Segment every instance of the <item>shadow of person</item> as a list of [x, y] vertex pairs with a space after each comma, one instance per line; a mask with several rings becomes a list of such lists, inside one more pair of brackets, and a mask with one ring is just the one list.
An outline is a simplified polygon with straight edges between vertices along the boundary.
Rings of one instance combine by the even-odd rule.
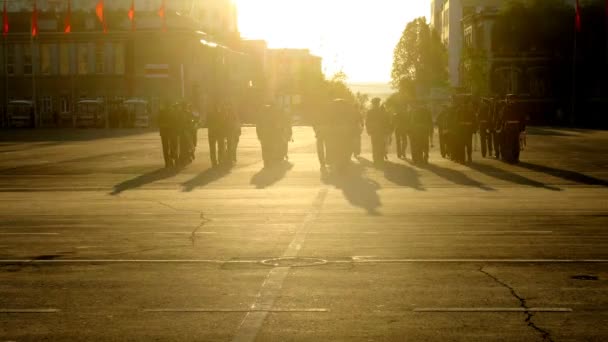
[[162, 168], [136, 177], [132, 179], [125, 181], [114, 186], [110, 194], [114, 196], [126, 191], [138, 188], [148, 184], [175, 176], [181, 171], [181, 168]]
[[251, 177], [250, 184], [254, 185], [258, 189], [263, 189], [269, 187], [273, 185], [285, 177], [288, 172], [293, 168], [293, 164], [286, 162], [281, 162], [279, 164], [264, 168]]
[[528, 178], [519, 174], [508, 171], [504, 169], [500, 169], [494, 166], [485, 164], [474, 163], [470, 165], [471, 169], [475, 170], [488, 176], [501, 180], [521, 185], [545, 189], [553, 191], [562, 191], [562, 189], [544, 184], [544, 183]]
[[182, 192], [190, 192], [197, 188], [203, 187], [216, 181], [224, 177], [230, 173], [230, 168], [226, 167], [218, 167], [216, 168], [210, 168], [197, 175], [197, 176], [181, 184], [182, 186]]
[[354, 206], [365, 209], [369, 215], [376, 216], [382, 215], [378, 210], [382, 205], [377, 191], [380, 189], [380, 185], [376, 182], [364, 176], [364, 171], [365, 167], [361, 164], [358, 165], [352, 164], [346, 169], [339, 173], [330, 173], [325, 179], [327, 184], [333, 185], [342, 191], [343, 195], [348, 202]]
[[[480, 189], [484, 191], [494, 191], [496, 190], [482, 183], [471, 178], [464, 173], [453, 169], [441, 167], [437, 165], [428, 163], [430, 164], [419, 165], [420, 168], [427, 170], [438, 176], [455, 184], [458, 185], [470, 187], [475, 187]], [[407, 160], [406, 161], [411, 164], [411, 161]]]
[[414, 169], [403, 164], [398, 164], [391, 162], [385, 162], [384, 171], [385, 178], [389, 181], [399, 186], [408, 187], [415, 189], [419, 191], [427, 191], [422, 185], [420, 181], [418, 172]]
[[549, 167], [525, 162], [521, 162], [515, 165], [528, 170], [544, 173], [550, 175], [554, 177], [581, 184], [588, 185], [596, 185], [606, 187], [608, 187], [608, 181], [600, 179], [577, 172]]

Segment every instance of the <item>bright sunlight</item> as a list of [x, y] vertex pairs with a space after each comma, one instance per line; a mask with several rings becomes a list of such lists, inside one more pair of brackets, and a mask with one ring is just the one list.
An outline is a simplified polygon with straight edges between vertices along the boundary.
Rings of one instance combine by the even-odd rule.
[[240, 31], [244, 38], [266, 40], [271, 48], [309, 48], [313, 53], [323, 57], [324, 71], [328, 76], [342, 69], [348, 76], [350, 82], [389, 82], [392, 62], [392, 52], [406, 24], [414, 18], [422, 16], [429, 17], [430, 7], [428, 1], [411, 0], [243, 0], [235, 0], [238, 6]]

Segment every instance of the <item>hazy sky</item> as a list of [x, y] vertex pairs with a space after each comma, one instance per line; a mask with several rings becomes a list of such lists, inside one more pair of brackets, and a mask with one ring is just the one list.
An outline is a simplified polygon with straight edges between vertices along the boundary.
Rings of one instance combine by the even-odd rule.
[[430, 1], [426, 0], [235, 0], [238, 6], [240, 31], [243, 37], [254, 39], [265, 39], [271, 48], [310, 48], [313, 53], [324, 58], [324, 70], [328, 76], [340, 70], [346, 72], [350, 82], [389, 82], [393, 50], [407, 22], [417, 17], [430, 15]]

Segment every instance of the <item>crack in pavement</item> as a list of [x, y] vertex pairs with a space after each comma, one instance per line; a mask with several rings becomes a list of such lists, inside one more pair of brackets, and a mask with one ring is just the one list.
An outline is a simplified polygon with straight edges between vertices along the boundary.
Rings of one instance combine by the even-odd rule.
[[536, 331], [541, 334], [543, 341], [554, 342], [550, 335], [550, 332], [539, 327], [532, 321], [534, 314], [530, 311], [525, 299], [517, 293], [513, 287], [502, 281], [498, 278], [490, 273], [484, 270], [483, 265], [479, 270], [479, 271], [495, 281], [497, 283], [506, 288], [510, 291], [511, 295], [519, 301], [521, 308], [525, 309], [524, 314], [526, 315], [525, 322], [528, 326]]
[[206, 218], [204, 212], [201, 212], [200, 215], [201, 222], [200, 223], [192, 232], [190, 238], [192, 242], [192, 246], [194, 247], [196, 242], [196, 233], [197, 233], [199, 229], [203, 228], [205, 225], [214, 220]]

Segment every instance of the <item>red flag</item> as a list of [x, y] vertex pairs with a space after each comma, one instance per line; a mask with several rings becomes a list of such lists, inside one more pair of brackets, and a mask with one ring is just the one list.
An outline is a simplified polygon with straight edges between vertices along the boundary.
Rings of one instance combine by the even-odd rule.
[[165, 0], [162, 0], [161, 6], [158, 12], [158, 14], [162, 21], [162, 27], [163, 31], [166, 31], [166, 11]]
[[4, 0], [3, 15], [3, 36], [6, 36], [9, 32], [9, 24], [7, 10], [7, 0]]
[[96, 6], [96, 14], [98, 18], [102, 25], [103, 31], [105, 33], [107, 33], [107, 28], [105, 19], [104, 14], [104, 0], [99, 0], [99, 1]]
[[134, 31], [135, 31], [135, 9], [134, 0], [132, 0], [130, 9], [129, 9], [128, 13], [128, 17], [131, 22], [131, 30]]
[[33, 7], [33, 9], [31, 21], [31, 33], [32, 37], [36, 37], [38, 34], [38, 14], [36, 0], [34, 0]]
[[64, 22], [64, 33], [71, 33], [71, 0], [68, 0], [67, 3], [67, 11], [66, 16]]
[[575, 24], [576, 30], [577, 32], [581, 32], [582, 25], [581, 24], [581, 14], [579, 0], [576, 0], [576, 7]]

